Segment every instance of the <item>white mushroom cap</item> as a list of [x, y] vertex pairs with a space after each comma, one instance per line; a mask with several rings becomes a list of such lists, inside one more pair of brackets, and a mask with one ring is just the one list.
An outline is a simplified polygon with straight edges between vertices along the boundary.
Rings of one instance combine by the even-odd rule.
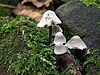
[[63, 32], [63, 31], [60, 26], [56, 25], [52, 25], [52, 33], [53, 37], [57, 32]]
[[55, 34], [54, 43], [55, 44], [61, 43], [62, 44], [66, 42], [66, 39], [62, 32], [58, 32]]
[[56, 25], [57, 24], [61, 24], [61, 21], [56, 15], [53, 11], [50, 10], [46, 11], [43, 15], [43, 16], [41, 20], [37, 25], [37, 27], [44, 27], [45, 25], [50, 26], [54, 23]]
[[45, 21], [44, 16], [37, 25], [37, 27], [45, 27], [46, 23], [46, 19]]
[[67, 52], [66, 48], [63, 44], [59, 43], [55, 45], [54, 49], [54, 53], [58, 55], [63, 54]]
[[71, 49], [81, 49], [79, 50], [87, 49], [87, 46], [86, 45], [79, 36], [75, 35], [77, 36], [74, 36], [64, 45]]

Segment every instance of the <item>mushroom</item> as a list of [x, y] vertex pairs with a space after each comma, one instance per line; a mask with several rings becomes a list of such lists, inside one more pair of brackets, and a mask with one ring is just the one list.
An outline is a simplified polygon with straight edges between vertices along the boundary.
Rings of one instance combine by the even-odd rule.
[[[42, 19], [40, 21], [37, 25], [37, 27], [43, 27], [48, 26], [49, 27], [49, 31], [48, 44], [49, 45], [51, 41], [52, 31], [52, 29], [54, 29], [54, 27], [53, 25], [61, 24], [61, 21], [56, 15], [53, 11], [49, 10], [47, 11], [43, 14], [43, 15]], [[55, 26], [55, 28], [59, 28], [57, 29], [62, 32], [61, 28], [59, 26]], [[53, 31], [54, 31], [55, 30], [53, 30]], [[55, 32], [54, 33], [55, 35]], [[52, 28], [52, 27], [53, 27], [53, 28]]]
[[42, 19], [40, 21], [37, 25], [37, 27], [45, 27], [47, 25], [48, 26], [52, 26], [53, 22], [55, 24], [53, 25], [61, 24], [61, 21], [56, 15], [53, 11], [49, 10], [47, 10], [43, 15]]
[[87, 49], [87, 46], [86, 45], [79, 36], [75, 35], [77, 36], [73, 36], [65, 45], [66, 46], [70, 49], [79, 49], [80, 50]]
[[[74, 71], [70, 74], [73, 75], [82, 75], [80, 71], [79, 70], [78, 64], [77, 63], [74, 57], [74, 56], [69, 53], [68, 54], [69, 50], [65, 47], [67, 46], [63, 45], [66, 41], [66, 39], [64, 35], [63, 36], [62, 32], [58, 32], [55, 34], [54, 43], [55, 45], [54, 50], [56, 61], [59, 68], [59, 71], [62, 72], [69, 67], [71, 67], [71, 70]], [[73, 66], [72, 67], [72, 65], [73, 65]]]
[[[60, 72], [62, 72], [69, 68], [74, 72], [71, 72], [71, 75], [82, 75], [80, 71], [79, 70], [78, 64], [77, 63], [73, 55], [72, 55], [67, 52], [68, 50], [65, 46], [64, 44], [63, 46], [63, 42], [61, 43], [56, 43], [54, 49], [55, 56], [56, 62], [58, 66]], [[59, 32], [58, 31], [58, 33], [59, 33]], [[55, 36], [56, 36], [56, 35], [55, 34]], [[55, 39], [54, 40], [55, 42]]]
[[61, 72], [65, 72], [67, 69], [67, 73], [69, 68], [69, 72], [71, 69], [70, 75], [82, 75], [80, 71], [79, 67], [76, 60], [73, 55], [66, 53], [62, 54], [57, 54], [59, 55], [56, 54], [55, 56], [56, 62], [58, 66], [58, 70]]
[[85, 58], [86, 57], [84, 57], [86, 53], [87, 47], [85, 43], [83, 41], [79, 36], [76, 35], [72, 37], [65, 45], [65, 46], [69, 48], [72, 54], [74, 54], [75, 57], [82, 62], [83, 61], [84, 63]]
[[63, 31], [60, 26], [56, 25], [52, 25], [52, 36], [56, 36], [54, 35], [58, 32], [63, 32]]
[[59, 43], [64, 44], [66, 41], [66, 39], [62, 32], [58, 32], [56, 34], [55, 33], [54, 44], [58, 44]]
[[59, 43], [57, 43], [56, 45], [55, 43], [54, 53], [57, 55], [66, 53], [66, 48], [63, 44]]

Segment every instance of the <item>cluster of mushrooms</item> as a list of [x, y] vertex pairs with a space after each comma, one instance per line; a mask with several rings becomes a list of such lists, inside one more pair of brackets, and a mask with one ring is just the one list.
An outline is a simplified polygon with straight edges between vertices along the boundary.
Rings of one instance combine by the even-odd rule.
[[[69, 49], [73, 49], [82, 50], [87, 49], [87, 46], [86, 45], [78, 35], [73, 36], [67, 43], [66, 40], [66, 39], [64, 35], [63, 36], [63, 31], [59, 25], [57, 24], [61, 24], [61, 21], [56, 15], [53, 11], [49, 10], [47, 11], [43, 14], [42, 18], [38, 24], [37, 23], [37, 27], [43, 27], [47, 26], [49, 29], [48, 44], [49, 45], [51, 41], [52, 36], [54, 36], [54, 46], [55, 44], [54, 50], [54, 54], [58, 56], [61, 56], [63, 55], [63, 57], [63, 58], [60, 59], [62, 60], [64, 58], [63, 63], [67, 63], [68, 64], [65, 60], [65, 59], [68, 61], [70, 61], [71, 59], [69, 59], [74, 57], [70, 56], [68, 48]], [[81, 75], [81, 73], [76, 74], [76, 70], [74, 74], [75, 75]], [[71, 63], [75, 62], [73, 59], [71, 62]], [[66, 55], [64, 55], [62, 54], [64, 54], [68, 54]], [[65, 56], [67, 57], [66, 59]], [[59, 62], [61, 62], [60, 60]], [[68, 57], [68, 60], [67, 59]]]

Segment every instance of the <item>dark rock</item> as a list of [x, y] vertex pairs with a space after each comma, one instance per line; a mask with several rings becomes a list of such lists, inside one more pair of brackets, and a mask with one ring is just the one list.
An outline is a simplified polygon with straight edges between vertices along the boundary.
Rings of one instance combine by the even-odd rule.
[[[87, 45], [89, 49], [90, 48], [93, 48], [91, 47], [98, 48], [100, 49], [100, 24], [97, 24], [97, 22], [100, 22], [100, 9], [94, 8], [96, 7], [87, 6], [81, 3], [76, 1], [74, 2], [75, 1], [71, 1], [67, 3], [62, 5], [58, 8], [57, 7], [56, 13], [61, 20], [62, 20], [64, 27], [65, 36], [68, 36], [68, 32], [70, 35], [70, 33], [74, 35], [78, 35], [81, 36], [81, 37]], [[84, 38], [83, 36], [84, 34]]]
[[53, 0], [54, 4], [54, 8], [56, 9], [57, 8], [61, 5], [71, 0]]

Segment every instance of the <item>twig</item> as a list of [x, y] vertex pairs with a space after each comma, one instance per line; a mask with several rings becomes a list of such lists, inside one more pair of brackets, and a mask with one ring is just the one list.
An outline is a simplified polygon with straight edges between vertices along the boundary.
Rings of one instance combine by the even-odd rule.
[[10, 5], [4, 4], [0, 4], [0, 7], [5, 7], [14, 9], [18, 7]]

